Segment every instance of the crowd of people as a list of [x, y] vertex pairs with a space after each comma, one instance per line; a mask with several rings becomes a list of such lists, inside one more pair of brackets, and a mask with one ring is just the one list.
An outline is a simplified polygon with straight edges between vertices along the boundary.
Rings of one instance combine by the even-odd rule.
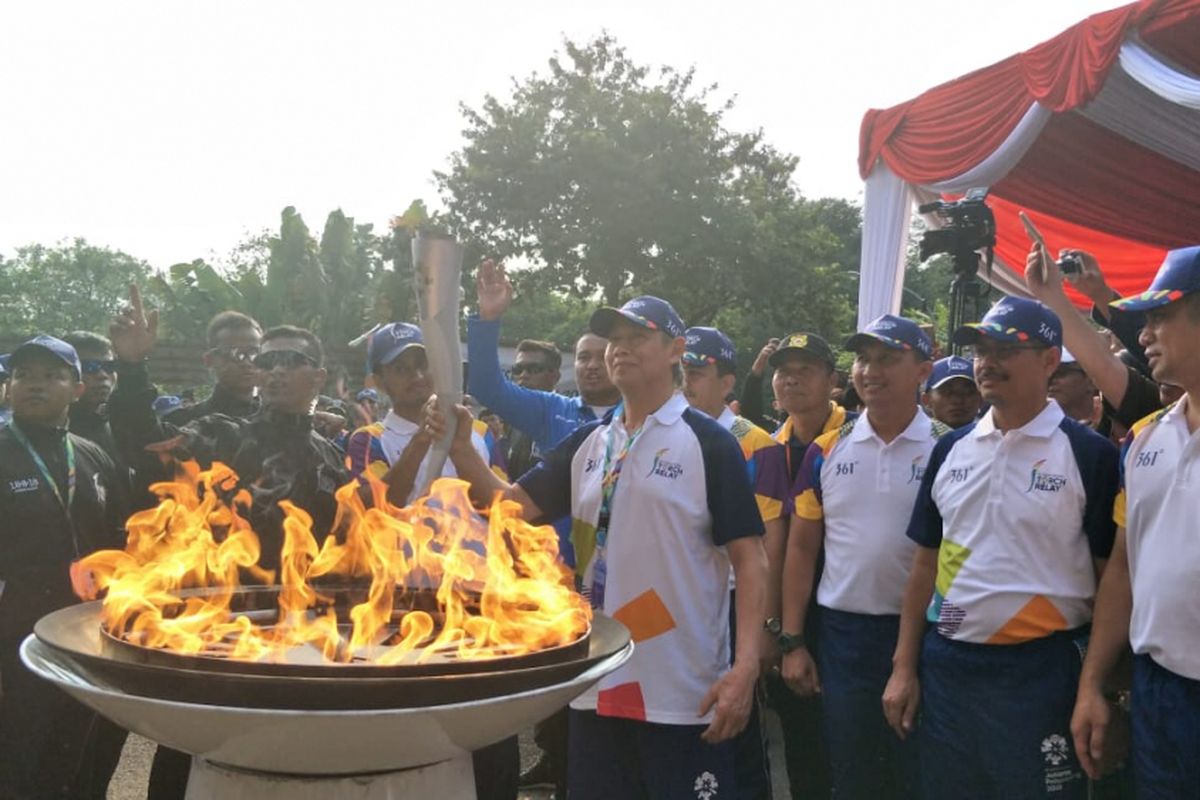
[[[669, 301], [648, 295], [595, 311], [574, 347], [575, 394], [558, 394], [563, 356], [551, 342], [523, 340], [508, 371], [500, 366], [501, 325], [514, 293], [503, 267], [487, 260], [478, 268], [478, 309], [467, 321], [469, 401], [454, 405], [455, 431], [442, 475], [462, 477], [481, 507], [499, 495], [519, 503], [526, 518], [556, 528], [563, 564], [595, 609], [625, 624], [637, 645], [631, 660], [535, 730], [542, 758], [522, 776], [515, 737], [474, 754], [478, 797], [515, 799], [519, 785], [543, 785], [572, 800], [770, 798], [772, 792], [762, 720], [769, 710], [781, 728], [791, 798], [1082, 798], [1135, 786], [1141, 798], [1190, 798], [1200, 792], [1200, 657], [1192, 647], [1200, 622], [1194, 587], [1200, 560], [1188, 520], [1198, 496], [1189, 490], [1200, 404], [1200, 246], [1171, 252], [1144, 294], [1117, 299], [1090, 254], [1072, 250], [1083, 270], [1065, 280], [1054, 259], [1035, 245], [1024, 271], [1030, 298], [1004, 297], [978, 321], [950, 333], [971, 356], [943, 355], [927, 328], [896, 314], [874, 319], [837, 348], [813, 331], [799, 331], [766, 342], [737, 392], [737, 346], [716, 327], [687, 327]], [[126, 734], [22, 668], [16, 650], [42, 615], [95, 593], [70, 580], [71, 565], [95, 549], [122, 547], [127, 516], [156, 502], [146, 488], [188, 461], [232, 466], [251, 499], [247, 517], [263, 543], [261, 567], [278, 567], [285, 499], [308, 512], [319, 537], [333, 530], [337, 489], [367, 473], [384, 484], [390, 504], [407, 505], [433, 480], [430, 451], [451, 423], [439, 409], [420, 328], [407, 320], [380, 326], [366, 337], [368, 386], [356, 391], [326, 363], [324, 343], [303, 327], [263, 327], [237, 311], [218, 314], [208, 328], [204, 362], [215, 382], [201, 403], [159, 394], [148, 368], [159, 323], [134, 289], [108, 332], [41, 333], [0, 359], [0, 787], [5, 798], [102, 798]], [[151, 772], [150, 798], [182, 798], [191, 757], [159, 747]], [[1064, 280], [1094, 304], [1089, 321], [1067, 296]]]

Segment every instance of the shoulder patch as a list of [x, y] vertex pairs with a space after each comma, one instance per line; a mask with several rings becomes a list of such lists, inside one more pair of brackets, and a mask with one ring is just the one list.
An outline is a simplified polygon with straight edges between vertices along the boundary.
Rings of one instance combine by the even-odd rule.
[[954, 429], [939, 420], [931, 419], [931, 432], [934, 439], [939, 439], [943, 436], [953, 431]]

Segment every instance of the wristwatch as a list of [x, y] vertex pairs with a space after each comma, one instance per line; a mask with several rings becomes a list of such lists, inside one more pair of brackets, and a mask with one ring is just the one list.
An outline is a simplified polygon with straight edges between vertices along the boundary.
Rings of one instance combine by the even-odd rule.
[[764, 630], [776, 637], [778, 646], [782, 654], [787, 654], [795, 650], [805, 647], [805, 642], [803, 634], [791, 634], [783, 632], [781, 619], [772, 616], [764, 622]]

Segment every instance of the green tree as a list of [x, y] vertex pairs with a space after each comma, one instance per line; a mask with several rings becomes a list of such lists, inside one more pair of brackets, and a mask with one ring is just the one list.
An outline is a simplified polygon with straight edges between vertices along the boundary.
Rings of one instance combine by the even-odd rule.
[[510, 101], [487, 96], [479, 110], [464, 107], [466, 146], [451, 156], [449, 170], [436, 175], [454, 232], [481, 251], [502, 258], [523, 257], [541, 271], [545, 288], [615, 303], [636, 292], [656, 292], [669, 296], [689, 322], [711, 322], [720, 310], [747, 297], [746, 286], [770, 284], [769, 274], [779, 269], [776, 225], [790, 229], [805, 213], [790, 182], [797, 160], [766, 145], [762, 132], [738, 133], [726, 130], [722, 120], [731, 103], [713, 104], [714, 86], [696, 88], [693, 72], [664, 68], [655, 72], [633, 62], [611, 36], [605, 35], [583, 45], [565, 41], [565, 55], [551, 58], [548, 75], [535, 74], [517, 84]]
[[32, 244], [19, 248], [12, 259], [0, 259], [0, 331], [24, 336], [38, 332], [60, 335], [79, 329], [104, 332], [127, 295], [130, 282], [145, 283], [153, 272], [147, 263], [122, 251], [88, 244], [83, 238], [76, 238], [51, 245]]

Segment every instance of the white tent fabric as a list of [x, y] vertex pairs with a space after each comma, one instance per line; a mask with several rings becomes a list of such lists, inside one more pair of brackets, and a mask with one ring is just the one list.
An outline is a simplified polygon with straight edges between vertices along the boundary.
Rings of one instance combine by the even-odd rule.
[[[914, 187], [896, 176], [881, 160], [866, 181], [864, 204], [863, 242], [860, 275], [858, 324], [860, 328], [883, 313], [898, 313], [901, 303], [910, 223], [915, 200], [923, 204], [945, 192], [961, 192], [971, 188], [991, 186], [1016, 165], [1034, 143], [1051, 116], [1051, 112], [1035, 102], [1000, 147], [976, 166], [954, 178], [926, 186]], [[936, 220], [929, 219], [929, 224], [936, 226]]]
[[[879, 315], [900, 312], [910, 222], [915, 202], [926, 202], [941, 193], [958, 193], [974, 187], [991, 186], [1003, 178], [1025, 156], [1053, 114], [1035, 102], [1003, 143], [978, 164], [958, 176], [924, 186], [912, 186], [900, 178], [880, 159], [866, 180], [859, 292], [858, 323], [860, 328]], [[1099, 95], [1080, 113], [1109, 130], [1192, 169], [1200, 169], [1200, 150], [1195, 146], [1200, 125], [1200, 79], [1164, 63], [1135, 39], [1123, 43], [1118, 60]], [[989, 275], [994, 286], [1008, 293], [1024, 294], [1024, 287], [1014, 273], [997, 268]]]

